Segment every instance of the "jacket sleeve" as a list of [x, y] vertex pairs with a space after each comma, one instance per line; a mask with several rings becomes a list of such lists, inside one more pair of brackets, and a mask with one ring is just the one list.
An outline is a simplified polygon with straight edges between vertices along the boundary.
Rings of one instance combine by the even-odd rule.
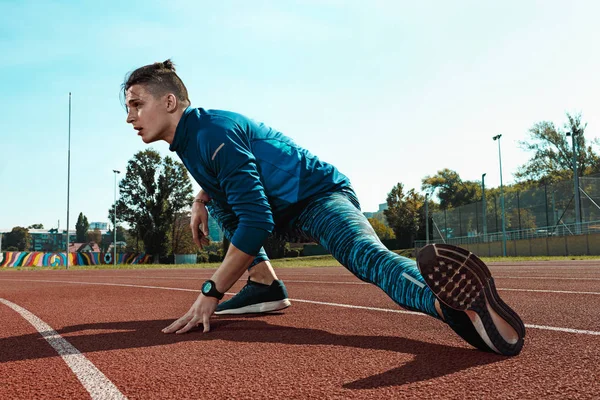
[[274, 229], [273, 215], [260, 176], [255, 158], [251, 151], [250, 144], [246, 136], [242, 133], [237, 125], [233, 124], [226, 127], [212, 127], [207, 135], [203, 135], [205, 142], [198, 144], [207, 150], [206, 156], [226, 197], [228, 204], [238, 218], [238, 225], [231, 241], [237, 248], [250, 255], [256, 256], [268, 236]]

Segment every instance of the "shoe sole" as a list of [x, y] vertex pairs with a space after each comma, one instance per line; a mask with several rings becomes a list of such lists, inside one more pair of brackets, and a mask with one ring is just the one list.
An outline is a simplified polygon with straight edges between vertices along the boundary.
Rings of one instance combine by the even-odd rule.
[[[474, 311], [478, 317], [471, 321], [478, 333], [491, 350], [503, 355], [513, 356], [518, 354], [521, 350], [524, 342], [525, 332], [525, 326], [516, 312], [503, 302], [497, 292], [491, 273], [485, 263], [469, 251], [456, 246], [441, 244], [433, 244], [421, 249], [417, 258], [417, 264], [426, 283], [441, 303], [455, 310], [462, 311]], [[507, 322], [517, 332], [518, 338], [515, 342], [508, 342], [499, 332], [491, 314], [490, 309]]]
[[219, 315], [245, 314], [258, 313], [263, 313], [276, 311], [284, 309], [292, 305], [289, 299], [285, 299], [283, 300], [273, 301], [269, 302], [259, 303], [238, 308], [234, 309], [228, 309], [220, 311], [215, 311], [214, 314]]

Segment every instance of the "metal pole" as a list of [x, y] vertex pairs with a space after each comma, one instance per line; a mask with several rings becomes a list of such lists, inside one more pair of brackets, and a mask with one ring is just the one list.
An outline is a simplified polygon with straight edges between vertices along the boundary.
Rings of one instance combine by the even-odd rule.
[[522, 229], [521, 224], [521, 220], [520, 203], [520, 198], [519, 191], [517, 191], [517, 201], [518, 215], [519, 231], [523, 230]]
[[459, 223], [459, 236], [462, 237], [462, 223], [461, 210], [462, 206], [460, 207], [458, 207]]
[[114, 174], [114, 219], [113, 228], [114, 232], [113, 251], [113, 265], [116, 266], [117, 262], [117, 229], [116, 225], [117, 211], [116, 205], [117, 205], [116, 201], [117, 199], [116, 195], [117, 191], [117, 174], [120, 174], [120, 171], [116, 170], [113, 170]]
[[573, 154], [572, 159], [574, 175], [574, 183], [575, 217], [575, 221], [576, 233], [581, 233], [580, 225], [581, 223], [580, 200], [579, 185], [578, 171], [577, 164], [577, 157], [576, 132], [568, 132], [566, 136], [571, 136], [572, 140], [572, 150]]
[[505, 209], [505, 201], [503, 189], [502, 174], [501, 148], [500, 143], [501, 134], [500, 134], [493, 137], [494, 141], [498, 141], [499, 158], [500, 176], [501, 201], [502, 225], [502, 234], [503, 252], [503, 256], [506, 257], [506, 232]]
[[428, 218], [428, 193], [426, 193], [425, 196], [425, 215], [426, 235], [426, 245], [430, 244], [429, 243], [429, 223]]
[[[548, 209], [548, 200], [547, 187], [547, 183], [545, 179], [544, 180], [544, 184], [545, 202], [546, 222], [546, 226], [548, 227], [550, 226], [549, 222]], [[553, 214], [553, 222], [554, 220], [554, 212]], [[554, 192], [553, 194], [553, 200], [554, 198]]]
[[68, 173], [67, 196], [67, 215], [66, 238], [66, 269], [70, 268], [69, 267], [69, 218], [70, 196], [70, 149], [71, 127], [71, 92], [69, 92], [69, 110], [68, 133]]
[[495, 230], [496, 236], [497, 238], [498, 230], [498, 222], [497, 205], [497, 198], [498, 197], [494, 196], [494, 206], [495, 224]]
[[446, 241], [448, 238], [448, 233], [447, 222], [447, 218], [446, 209], [444, 209], [444, 225]]
[[485, 187], [485, 179], [486, 173], [485, 173], [483, 174], [482, 175], [482, 208], [483, 228], [484, 242], [487, 242], [487, 218], [486, 220], [487, 214], [486, 206]]

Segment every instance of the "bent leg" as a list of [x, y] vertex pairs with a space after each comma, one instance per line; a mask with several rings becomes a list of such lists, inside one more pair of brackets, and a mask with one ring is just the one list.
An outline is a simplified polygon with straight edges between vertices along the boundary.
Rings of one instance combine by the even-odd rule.
[[414, 261], [390, 251], [382, 244], [365, 216], [361, 213], [357, 199], [352, 192], [336, 192], [314, 200], [306, 207], [295, 222], [297, 226], [326, 248], [344, 266], [360, 279], [378, 286], [398, 304], [404, 308], [425, 313], [439, 319], [440, 318], [435, 306], [436, 297], [425, 283]]

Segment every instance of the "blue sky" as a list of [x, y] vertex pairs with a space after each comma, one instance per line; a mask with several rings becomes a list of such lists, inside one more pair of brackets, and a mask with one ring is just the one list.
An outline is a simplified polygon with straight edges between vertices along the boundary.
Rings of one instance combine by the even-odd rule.
[[[517, 146], [535, 122], [549, 119], [562, 127], [566, 112], [582, 112], [588, 141], [600, 137], [598, 22], [600, 3], [592, 1], [421, 1], [402, 1], [270, 0], [89, 2], [0, 0], [0, 85], [2, 92], [0, 99], [0, 229], [42, 223], [47, 228], [66, 225], [68, 116], [68, 93], [72, 91], [70, 228], [81, 211], [92, 221], [105, 221], [113, 199], [113, 169], [123, 170], [134, 153], [147, 147], [127, 124], [118, 94], [125, 73], [142, 65], [172, 57], [188, 88], [193, 106], [236, 111], [275, 127], [350, 177], [365, 211], [374, 211], [397, 181], [420, 190], [421, 179], [443, 168], [455, 169], [464, 180], [479, 180], [487, 172], [486, 185], [499, 186], [498, 149], [491, 136], [502, 134], [502, 159], [506, 184], [514, 181], [512, 173], [530, 157]], [[164, 142], [150, 145], [162, 154], [177, 157]]]

